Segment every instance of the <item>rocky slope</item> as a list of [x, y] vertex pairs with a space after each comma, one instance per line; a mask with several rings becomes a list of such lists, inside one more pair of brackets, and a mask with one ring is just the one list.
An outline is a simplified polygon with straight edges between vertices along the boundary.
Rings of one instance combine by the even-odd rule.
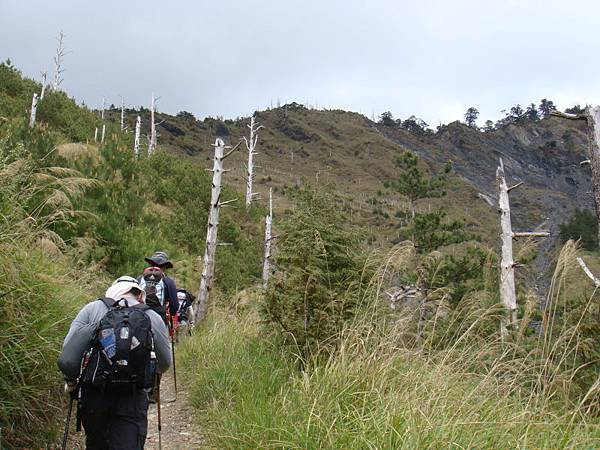
[[[311, 110], [295, 103], [275, 109], [257, 112], [257, 119], [265, 128], [260, 131], [257, 161], [256, 190], [263, 193], [274, 186], [280, 210], [288, 206], [282, 194], [289, 187], [302, 182], [317, 185], [332, 185], [348, 215], [349, 222], [368, 226], [371, 241], [394, 241], [402, 210], [406, 208], [405, 199], [383, 188], [383, 182], [396, 176], [398, 172], [393, 163], [395, 156], [405, 150], [414, 151], [433, 170], [451, 160], [455, 175], [449, 188], [447, 199], [421, 201], [420, 208], [425, 209], [443, 205], [451, 217], [462, 219], [489, 243], [495, 242], [497, 226], [495, 173], [499, 157], [503, 158], [509, 182], [525, 182], [511, 194], [514, 229], [548, 228], [556, 237], [560, 223], [567, 219], [574, 208], [592, 208], [590, 177], [589, 169], [578, 164], [586, 158], [587, 139], [585, 123], [553, 117], [534, 122], [508, 125], [495, 131], [483, 132], [457, 122], [441, 127], [437, 133], [418, 134], [377, 124], [359, 114], [336, 110]], [[208, 118], [200, 122], [187, 112], [174, 116], [159, 113], [159, 144], [170, 151], [191, 157], [207, 167], [212, 165], [212, 144], [216, 136], [223, 136], [229, 144], [236, 144], [247, 131], [248, 119], [222, 120]], [[241, 149], [228, 160], [226, 165], [234, 171], [227, 174], [227, 181], [241, 189], [245, 184], [245, 149], [242, 143]], [[148, 111], [143, 111], [143, 123], [148, 124]], [[556, 238], [547, 241], [543, 247], [550, 247]], [[133, 122], [134, 111], [130, 111], [129, 121]]]

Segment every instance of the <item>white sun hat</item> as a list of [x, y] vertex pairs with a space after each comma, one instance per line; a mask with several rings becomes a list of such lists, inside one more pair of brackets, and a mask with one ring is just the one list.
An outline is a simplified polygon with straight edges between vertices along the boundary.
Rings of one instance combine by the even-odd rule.
[[121, 276], [113, 282], [113, 284], [108, 289], [105, 294], [106, 297], [111, 298], [116, 300], [120, 300], [124, 295], [134, 289], [136, 289], [142, 292], [142, 302], [145, 302], [146, 296], [145, 290], [141, 287], [136, 279], [132, 277], [128, 276]]

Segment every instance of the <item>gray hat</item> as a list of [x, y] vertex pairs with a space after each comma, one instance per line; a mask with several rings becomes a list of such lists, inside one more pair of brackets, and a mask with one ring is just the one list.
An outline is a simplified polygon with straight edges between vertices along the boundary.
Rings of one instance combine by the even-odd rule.
[[163, 266], [166, 268], [172, 268], [173, 264], [169, 260], [167, 253], [162, 251], [156, 251], [152, 256], [144, 258], [146, 262], [159, 267]]

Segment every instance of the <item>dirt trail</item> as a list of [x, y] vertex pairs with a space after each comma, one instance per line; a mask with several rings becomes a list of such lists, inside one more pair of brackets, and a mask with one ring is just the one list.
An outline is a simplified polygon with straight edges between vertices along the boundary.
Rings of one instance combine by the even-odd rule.
[[[172, 402], [175, 397], [173, 377], [173, 369], [164, 375], [161, 384], [162, 450], [195, 450], [201, 448], [203, 439], [195, 418], [195, 413], [188, 401], [189, 396], [185, 388], [178, 383], [178, 397], [176, 401]], [[145, 450], [154, 450], [159, 448], [157, 413], [157, 408], [155, 404], [151, 404], [148, 411], [148, 433], [145, 446]], [[74, 406], [72, 416], [67, 449], [72, 450], [83, 450], [85, 446], [85, 432], [77, 433], [75, 429], [76, 406]], [[51, 449], [60, 449], [60, 444], [57, 442]], [[63, 429], [61, 428], [61, 439]]]
[[[184, 386], [179, 382], [177, 399], [174, 403], [175, 394], [172, 368], [163, 378], [161, 382], [161, 392], [162, 450], [191, 450], [201, 448], [203, 439], [195, 418], [195, 413], [188, 401], [189, 396]], [[148, 432], [145, 449], [152, 450], [159, 449], [157, 409], [156, 404], [151, 404], [148, 413]]]

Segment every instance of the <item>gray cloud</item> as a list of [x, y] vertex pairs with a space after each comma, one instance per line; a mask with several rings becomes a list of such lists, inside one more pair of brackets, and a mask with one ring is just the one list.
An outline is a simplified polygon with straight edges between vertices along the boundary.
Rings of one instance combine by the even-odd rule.
[[173, 1], [168, 3], [149, 0], [87, 2], [79, 0], [36, 1], [0, 0], [0, 59], [10, 58], [27, 76], [38, 77], [41, 69], [51, 70], [56, 34], [61, 28], [67, 34], [66, 45], [72, 52], [67, 56], [64, 89], [76, 98], [97, 107], [103, 96], [116, 105], [121, 94], [130, 106], [148, 105], [152, 91], [161, 96], [158, 109], [173, 113], [185, 109], [201, 117], [209, 115], [231, 117], [246, 115], [280, 100], [357, 111], [369, 116], [389, 110], [397, 117], [419, 115], [432, 125], [459, 119], [469, 106], [479, 107], [482, 120], [499, 118], [501, 110], [517, 103], [524, 105], [547, 96], [563, 108], [576, 103], [600, 104], [600, 84], [594, 79], [600, 64], [596, 55], [596, 35], [600, 6], [594, 0], [545, 0], [497, 1], [479, 0], [371, 1], [339, 0]]

